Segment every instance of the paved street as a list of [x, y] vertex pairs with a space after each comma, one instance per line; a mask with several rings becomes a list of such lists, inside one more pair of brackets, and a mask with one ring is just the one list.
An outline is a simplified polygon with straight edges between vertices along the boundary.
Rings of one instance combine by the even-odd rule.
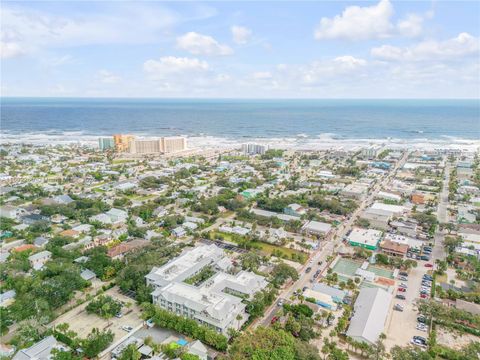
[[[387, 186], [397, 172], [405, 163], [408, 157], [408, 152], [406, 152], [389, 174], [375, 184], [366, 198], [360, 203], [358, 208], [355, 210], [347, 221], [337, 227], [332, 233], [329, 239], [323, 241], [322, 246], [315, 252], [312, 255], [309, 262], [301, 270], [297, 281], [280, 292], [279, 299], [288, 300], [293, 294], [297, 290], [309, 285], [312, 275], [318, 270], [323, 271], [327, 265], [326, 260], [329, 255], [332, 255], [344, 236], [350, 231], [356, 220], [363, 210], [372, 203], [377, 193], [381, 190], [383, 186]], [[264, 325], [268, 325], [277, 310], [277, 302], [276, 302], [266, 310], [264, 316], [253, 323], [252, 326]], [[305, 271], [307, 267], [313, 268], [308, 274]]]

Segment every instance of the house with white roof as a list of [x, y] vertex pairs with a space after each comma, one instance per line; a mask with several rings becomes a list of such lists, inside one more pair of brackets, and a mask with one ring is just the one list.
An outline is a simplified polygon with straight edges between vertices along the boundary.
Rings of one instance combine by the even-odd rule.
[[36, 270], [40, 270], [45, 264], [45, 263], [51, 259], [51, 257], [52, 253], [50, 251], [46, 250], [34, 254], [29, 257], [28, 259], [32, 268]]

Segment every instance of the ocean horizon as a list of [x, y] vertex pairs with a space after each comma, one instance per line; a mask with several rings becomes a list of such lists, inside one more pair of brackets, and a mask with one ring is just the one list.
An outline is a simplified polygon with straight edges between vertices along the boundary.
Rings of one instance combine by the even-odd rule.
[[111, 135], [115, 133], [129, 133], [145, 137], [182, 135], [209, 144], [223, 143], [234, 144], [247, 141], [258, 141], [308, 147], [315, 147], [316, 142], [349, 143], [361, 141], [369, 143], [382, 142], [413, 143], [455, 143], [476, 142], [480, 137], [480, 102], [476, 99], [276, 99], [189, 99], [115, 98], [1, 98], [1, 116], [2, 142], [22, 141], [29, 142], [94, 142], [97, 137]]

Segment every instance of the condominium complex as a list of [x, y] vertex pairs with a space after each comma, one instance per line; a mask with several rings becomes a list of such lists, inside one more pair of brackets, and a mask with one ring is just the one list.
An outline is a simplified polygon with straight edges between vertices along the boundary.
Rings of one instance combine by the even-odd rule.
[[267, 145], [263, 145], [251, 143], [246, 143], [248, 144], [242, 144], [242, 152], [246, 154], [253, 155], [259, 154], [263, 154], [268, 150], [268, 146]]
[[185, 137], [163, 137], [160, 139], [161, 143], [161, 151], [165, 153], [169, 153], [186, 150], [187, 148], [187, 142]]
[[130, 153], [135, 154], [151, 154], [163, 152], [161, 150], [161, 143], [159, 139], [137, 139], [133, 141], [132, 142], [130, 146]]
[[181, 151], [186, 150], [187, 146], [185, 137], [162, 137], [158, 139], [137, 139], [131, 142], [129, 147], [130, 153], [135, 154], [144, 154], [167, 153], [172, 153]]
[[99, 149], [102, 151], [112, 149], [116, 146], [115, 145], [113, 137], [102, 137], [98, 139], [99, 145]]
[[264, 277], [243, 270], [232, 275], [233, 266], [231, 260], [227, 257], [222, 249], [214, 245], [202, 245], [186, 252], [163, 266], [159, 268], [154, 267], [146, 277], [147, 285], [151, 285], [155, 289], [152, 293], [153, 303], [167, 310], [182, 316], [194, 319], [203, 325], [210, 327], [223, 334], [228, 336], [228, 329], [232, 328], [238, 331], [248, 318], [244, 301], [252, 298], [255, 293], [265, 288], [268, 284]]
[[362, 154], [363, 157], [369, 159], [375, 159], [377, 156], [379, 152], [379, 148], [376, 146], [369, 146], [371, 147], [364, 148], [361, 150]]
[[128, 152], [130, 147], [131, 142], [135, 139], [135, 136], [131, 135], [115, 134], [117, 135], [113, 135], [114, 144], [116, 152]]

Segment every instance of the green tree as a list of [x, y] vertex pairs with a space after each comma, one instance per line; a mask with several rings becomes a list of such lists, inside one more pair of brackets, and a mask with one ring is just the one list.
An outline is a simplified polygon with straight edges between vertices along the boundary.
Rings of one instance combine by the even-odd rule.
[[140, 360], [141, 358], [141, 354], [138, 350], [136, 344], [129, 344], [122, 352], [118, 360]]
[[113, 340], [114, 336], [110, 330], [105, 331], [101, 331], [95, 327], [88, 336], [81, 343], [82, 348], [85, 355], [89, 358], [93, 358], [95, 357], [109, 346]]

